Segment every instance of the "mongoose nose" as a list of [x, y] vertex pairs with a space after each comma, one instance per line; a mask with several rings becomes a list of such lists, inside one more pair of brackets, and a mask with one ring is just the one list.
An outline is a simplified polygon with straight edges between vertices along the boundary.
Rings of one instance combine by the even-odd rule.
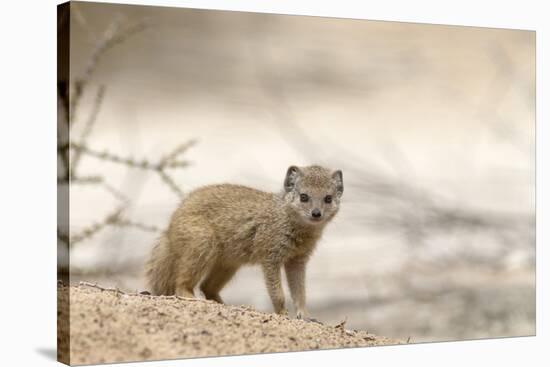
[[322, 214], [321, 213], [319, 209], [314, 209], [312, 212], [312, 216], [315, 218], [320, 218]]

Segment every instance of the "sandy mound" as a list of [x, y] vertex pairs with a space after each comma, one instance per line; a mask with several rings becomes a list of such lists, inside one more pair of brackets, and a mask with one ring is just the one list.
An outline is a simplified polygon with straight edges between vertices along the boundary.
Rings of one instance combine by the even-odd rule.
[[[131, 361], [276, 352], [398, 344], [399, 341], [378, 337], [363, 331], [347, 330], [343, 324], [332, 326], [292, 319], [278, 315], [259, 312], [250, 307], [222, 305], [201, 299], [187, 299], [172, 297], [155, 297], [137, 294], [127, 294], [114, 290], [105, 290], [81, 283], [79, 286], [58, 287], [59, 304], [58, 315], [61, 321], [68, 317], [67, 301], [70, 296], [70, 364], [89, 364]], [[62, 322], [58, 338], [61, 344], [58, 351], [60, 360], [67, 361], [67, 329]]]

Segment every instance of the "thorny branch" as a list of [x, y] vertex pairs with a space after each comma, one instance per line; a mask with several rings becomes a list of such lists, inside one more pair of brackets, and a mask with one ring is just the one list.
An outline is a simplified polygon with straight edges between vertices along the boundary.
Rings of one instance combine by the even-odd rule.
[[86, 228], [80, 232], [69, 237], [70, 240], [69, 243], [72, 246], [79, 242], [91, 237], [104, 228], [110, 225], [116, 225], [121, 219], [121, 215], [125, 208], [126, 207], [119, 207], [111, 213], [106, 216], [101, 222], [97, 222]]
[[[73, 140], [69, 140], [69, 130], [74, 128], [77, 123], [77, 111], [80, 111], [81, 98], [91, 89], [90, 81], [98, 67], [101, 60], [110, 50], [144, 30], [149, 26], [147, 22], [142, 21], [126, 26], [118, 19], [111, 23], [99, 38], [94, 36], [97, 44], [91, 55], [82, 75], [69, 85], [69, 80], [60, 80], [58, 84], [58, 139], [57, 154], [63, 171], [58, 178], [58, 185], [96, 185], [102, 188], [121, 204], [102, 219], [71, 235], [58, 228], [57, 234], [58, 240], [69, 248], [83, 241], [92, 237], [105, 228], [111, 226], [137, 229], [148, 232], [160, 232], [159, 228], [153, 225], [138, 222], [124, 217], [124, 213], [131, 203], [129, 199], [118, 189], [109, 184], [103, 174], [80, 175], [78, 169], [83, 158], [88, 157], [125, 166], [135, 169], [145, 170], [156, 173], [167, 186], [172, 191], [179, 197], [183, 196], [183, 191], [168, 172], [169, 170], [185, 168], [190, 164], [187, 160], [180, 159], [196, 141], [189, 141], [181, 144], [166, 154], [156, 162], [152, 162], [147, 159], [140, 160], [130, 157], [124, 157], [111, 152], [94, 149], [88, 142], [98, 119], [105, 98], [107, 89], [105, 85], [100, 85], [94, 93], [94, 97], [89, 113], [86, 117], [79, 136]], [[61, 19], [58, 24], [58, 32], [68, 32], [66, 17]], [[82, 22], [86, 19], [76, 19]]]
[[196, 302], [211, 303], [215, 303], [214, 301], [205, 299], [197, 298], [184, 297], [176, 295], [166, 296], [167, 295], [155, 296], [151, 295], [143, 292], [127, 293], [117, 288], [108, 288], [102, 287], [94, 283], [84, 282], [86, 281], [80, 281], [78, 287], [87, 287], [97, 289], [103, 291], [113, 292], [118, 295], [144, 297], [149, 298], [172, 299], [182, 300]]
[[95, 72], [102, 57], [110, 50], [116, 46], [124, 42], [133, 36], [143, 31], [148, 28], [148, 23], [143, 21], [137, 22], [137, 23], [122, 29], [121, 25], [121, 21], [117, 19], [106, 29], [90, 58], [83, 74], [81, 78], [77, 79], [73, 86], [73, 95], [71, 96], [70, 107], [70, 124], [74, 123], [78, 105], [81, 98], [91, 78]]
[[187, 167], [190, 163], [187, 161], [176, 161], [177, 155], [182, 154], [196, 142], [194, 141], [189, 141], [178, 146], [169, 156], [175, 155], [170, 160], [162, 159], [157, 163], [150, 163], [147, 159], [137, 160], [131, 157], [122, 157], [112, 153], [105, 151], [100, 152], [89, 147], [78, 143], [71, 143], [70, 146], [76, 153], [85, 153], [90, 156], [106, 161], [109, 161], [114, 163], [123, 164], [133, 168], [137, 168], [155, 171], [163, 171], [168, 168], [180, 168]]
[[[102, 85], [97, 91], [94, 102], [93, 107], [85, 126], [78, 141], [83, 144], [88, 138], [90, 134], [97, 119], [105, 93], [105, 86]], [[81, 151], [76, 151], [74, 155], [72, 164], [74, 168], [72, 170], [71, 174], [73, 179], [76, 177], [76, 168], [78, 164], [81, 157]]]

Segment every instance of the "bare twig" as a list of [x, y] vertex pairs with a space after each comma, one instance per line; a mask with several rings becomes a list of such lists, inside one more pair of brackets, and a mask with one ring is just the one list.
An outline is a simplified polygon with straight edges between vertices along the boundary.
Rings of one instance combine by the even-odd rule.
[[110, 49], [146, 29], [148, 26], [147, 22], [141, 21], [124, 29], [119, 29], [121, 28], [119, 20], [115, 20], [106, 30], [98, 43], [96, 48], [91, 55], [87, 66], [81, 78], [76, 81], [74, 87], [74, 92], [71, 98], [70, 117], [69, 121], [71, 125], [75, 119], [78, 104], [89, 81], [96, 70], [101, 59]]
[[121, 202], [126, 204], [129, 205], [129, 198], [127, 197], [118, 190], [113, 187], [104, 180], [102, 182], [102, 187], [109, 193], [114, 197]]
[[168, 299], [185, 300], [183, 301], [197, 302], [210, 303], [215, 304], [215, 301], [198, 298], [184, 297], [175, 295], [167, 296], [163, 295], [159, 296], [135, 292], [136, 293], [127, 293], [117, 288], [108, 288], [97, 285], [99, 284], [82, 281], [80, 281], [78, 287], [87, 287], [97, 289], [103, 291], [113, 292], [119, 295], [132, 296], [143, 297], [147, 298]]
[[78, 143], [71, 143], [69, 146], [77, 152], [83, 153], [101, 160], [108, 161], [114, 163], [125, 165], [132, 168], [154, 171], [158, 173], [163, 182], [180, 198], [183, 196], [183, 192], [180, 187], [176, 184], [174, 180], [166, 171], [166, 169], [181, 168], [189, 165], [188, 161], [175, 161], [178, 155], [182, 154], [193, 145], [196, 143], [192, 140], [179, 146], [165, 157], [159, 160], [159, 162], [153, 163], [145, 159], [139, 160], [129, 157], [123, 157], [106, 151], [100, 152]]
[[196, 140], [191, 140], [182, 144], [175, 149], [165, 157], [160, 160], [159, 165], [161, 168], [168, 167], [177, 167], [186, 162], [177, 162], [176, 159], [178, 156], [184, 153], [191, 147], [196, 144]]
[[117, 223], [125, 207], [119, 207], [111, 213], [105, 217], [103, 221], [95, 223], [81, 231], [81, 232], [70, 237], [70, 247], [82, 241], [91, 237], [107, 226]]
[[[92, 111], [89, 116], [81, 134], [78, 140], [80, 145], [85, 145], [88, 138], [96, 121], [104, 98], [105, 92], [105, 87], [101, 86], [97, 91], [93, 105]], [[72, 178], [76, 177], [77, 168], [81, 157], [82, 151], [76, 150], [72, 161], [71, 170], [71, 176]]]
[[149, 225], [142, 223], [125, 219], [119, 219], [116, 224], [119, 226], [124, 227], [132, 227], [140, 229], [147, 232], [159, 232], [162, 230], [156, 226], [152, 225]]
[[[82, 160], [85, 156], [134, 168], [156, 172], [164, 183], [179, 197], [184, 194], [171, 176], [165, 171], [172, 169], [179, 169], [189, 166], [189, 161], [178, 159], [196, 142], [192, 140], [179, 145], [156, 162], [151, 162], [146, 159], [138, 160], [131, 157], [125, 157], [109, 152], [101, 152], [90, 147], [88, 142], [94, 128], [97, 124], [99, 115], [105, 96], [106, 87], [102, 85], [96, 90], [90, 111], [83, 126], [79, 137], [75, 140], [69, 140], [69, 129], [74, 124], [83, 95], [90, 89], [90, 81], [107, 52], [148, 27], [148, 23], [143, 20], [125, 27], [119, 19], [115, 19], [101, 36], [96, 38], [97, 44], [92, 52], [83, 73], [69, 87], [68, 83], [58, 83], [58, 142], [57, 151], [60, 162], [63, 166], [63, 174], [58, 177], [58, 185], [80, 184], [85, 185], [96, 185], [102, 188], [120, 202], [120, 206], [100, 220], [71, 236], [58, 230], [58, 240], [70, 247], [92, 237], [108, 226], [117, 227], [134, 228], [148, 232], [160, 232], [158, 227], [126, 218], [121, 215], [130, 205], [130, 199], [118, 189], [109, 184], [103, 175], [94, 173], [90, 175], [80, 175], [78, 169]], [[85, 18], [78, 11], [76, 15], [81, 25], [91, 32]]]
[[[70, 182], [73, 184], [98, 184], [103, 182], [103, 180], [104, 180], [102, 176], [95, 175], [93, 176], [89, 176], [73, 177]], [[64, 179], [60, 181], [64, 182]]]
[[64, 243], [68, 245], [70, 241], [69, 236], [67, 233], [63, 233], [58, 227], [57, 232], [57, 236], [58, 240], [59, 240]]
[[160, 169], [159, 174], [161, 178], [168, 186], [178, 197], [182, 198], [184, 194], [183, 192], [174, 181], [165, 171], [161, 170]]
[[78, 143], [71, 143], [70, 146], [77, 152], [85, 153], [90, 156], [94, 157], [98, 159], [124, 165], [134, 168], [147, 170], [160, 171], [166, 168], [179, 168], [188, 166], [190, 162], [183, 161], [167, 163], [168, 162], [160, 162], [154, 163], [150, 162], [146, 159], [139, 160], [131, 157], [123, 157], [107, 151], [98, 151]]
[[71, 143], [71, 147], [77, 152], [85, 153], [88, 155], [102, 160], [124, 165], [135, 168], [148, 169], [153, 170], [157, 170], [160, 168], [156, 165], [150, 163], [146, 160], [139, 162], [133, 158], [129, 157], [122, 157], [112, 153], [106, 151], [100, 152], [87, 147], [78, 143]]
[[338, 328], [344, 329], [345, 327], [345, 325], [347, 321], [347, 316], [346, 316], [343, 321], [342, 321], [338, 324], [333, 327]]

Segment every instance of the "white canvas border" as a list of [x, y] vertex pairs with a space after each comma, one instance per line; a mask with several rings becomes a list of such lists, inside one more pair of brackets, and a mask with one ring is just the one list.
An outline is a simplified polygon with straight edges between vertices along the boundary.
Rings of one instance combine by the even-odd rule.
[[[55, 295], [55, 250], [55, 132], [55, 65], [56, 0], [3, 3], [2, 40], [3, 47], [2, 68], [3, 113], [1, 126], [3, 179], [2, 186], [3, 239], [2, 292], [2, 364], [11, 366], [24, 365], [54, 365], [56, 312]], [[545, 86], [550, 85], [548, 74], [542, 65], [549, 65], [550, 32], [543, 1], [469, 1], [387, 0], [383, 2], [368, 2], [344, 0], [322, 2], [318, 1], [236, 0], [217, 1], [211, 0], [171, 1], [123, 1], [125, 3], [339, 17], [537, 30], [537, 304], [537, 337], [529, 337], [342, 350], [275, 354], [139, 363], [132, 366], [254, 366], [309, 365], [330, 366], [348, 363], [352, 365], [493, 366], [542, 365], [550, 341], [544, 309], [548, 309], [548, 297], [543, 280], [548, 278], [548, 256], [543, 244], [548, 242], [547, 195], [542, 188], [549, 187], [548, 170], [543, 168], [548, 152], [548, 132], [543, 123], [548, 120], [548, 110], [542, 101], [549, 101]]]

